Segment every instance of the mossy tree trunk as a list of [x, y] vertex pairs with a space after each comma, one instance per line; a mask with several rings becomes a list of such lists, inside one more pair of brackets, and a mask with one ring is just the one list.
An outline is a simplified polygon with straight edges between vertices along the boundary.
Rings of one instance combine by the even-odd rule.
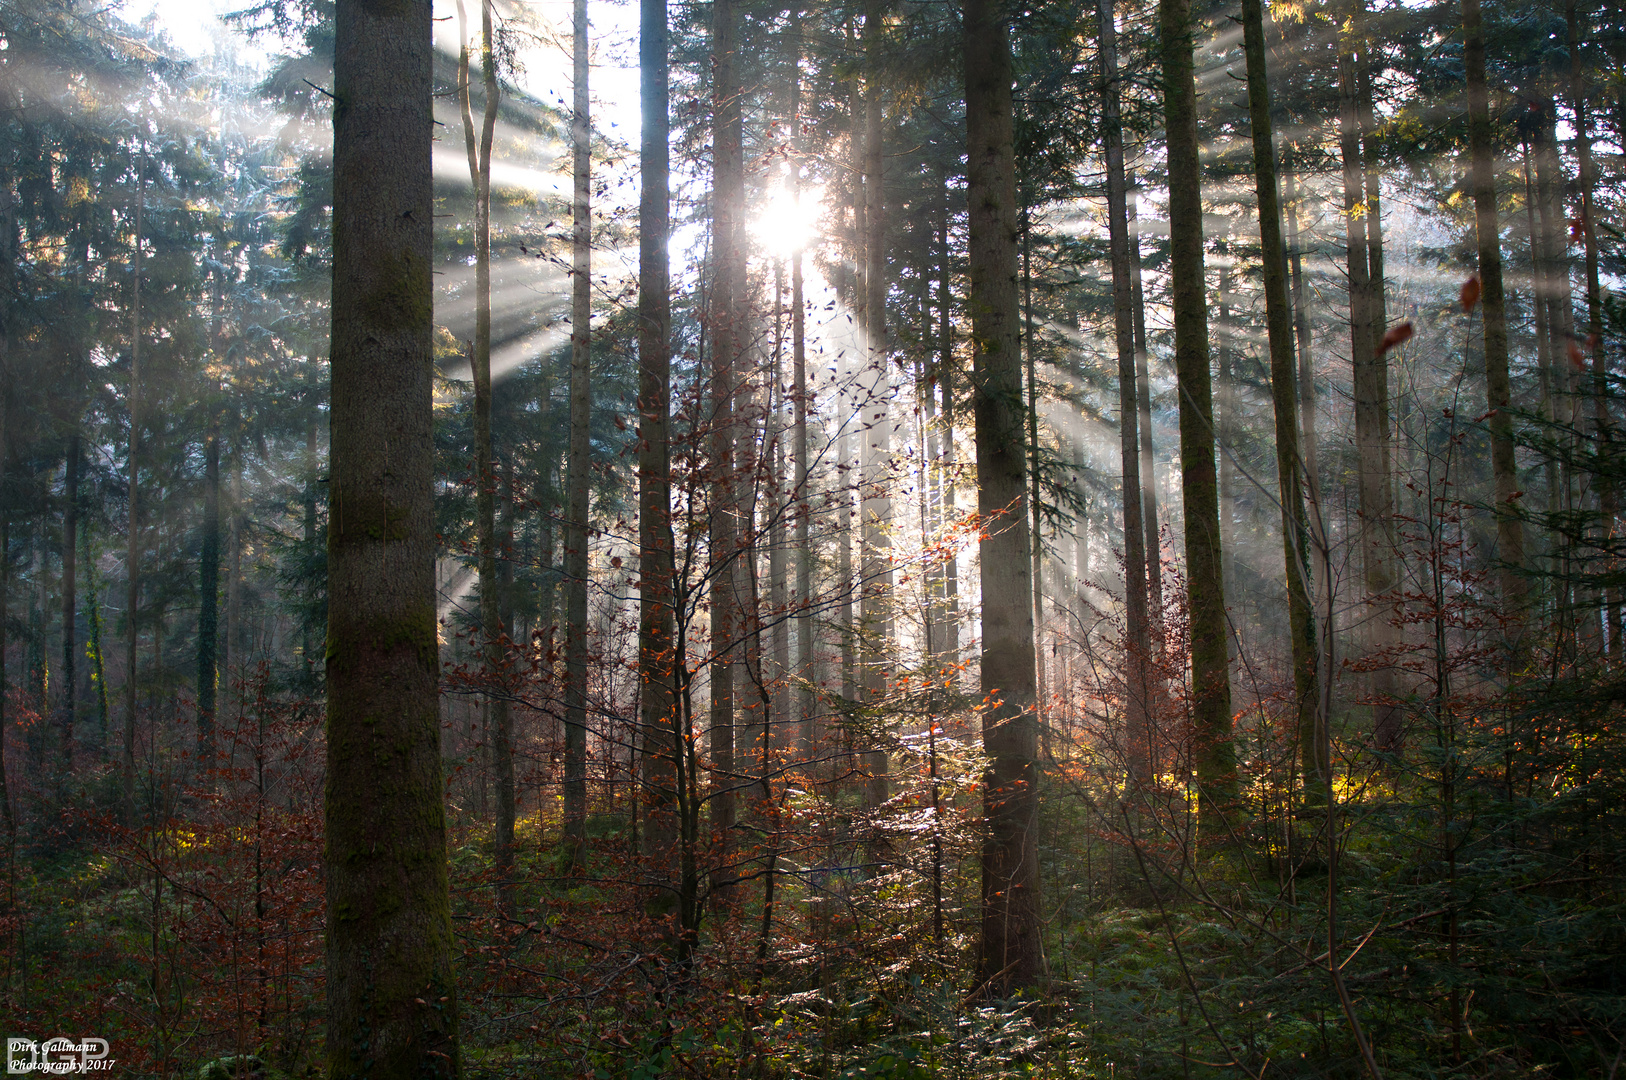
[[432, 20], [429, 0], [407, 0], [385, 7], [356, 0], [339, 0], [336, 13], [334, 84], [331, 484], [327, 682], [326, 833], [328, 1072], [334, 1079], [355, 1075], [456, 1077], [460, 1069], [439, 735], [432, 420]]
[[987, 991], [999, 996], [1036, 983], [1042, 972], [1038, 890], [1036, 665], [1031, 596], [1031, 541], [1028, 509], [1021, 353], [1019, 349], [1018, 234], [1014, 151], [1013, 68], [1009, 37], [1011, 12], [998, 0], [966, 0], [963, 11], [963, 47], [967, 107], [970, 309], [973, 351], [972, 394], [977, 460], [978, 512], [987, 520], [979, 547], [981, 565], [983, 740], [990, 762], [983, 781], [985, 826], [982, 849], [981, 915], [978, 980]]

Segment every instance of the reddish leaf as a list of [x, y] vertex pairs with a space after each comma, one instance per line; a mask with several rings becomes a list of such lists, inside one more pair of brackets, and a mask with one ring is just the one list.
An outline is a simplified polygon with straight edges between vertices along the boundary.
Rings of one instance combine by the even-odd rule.
[[1389, 329], [1379, 343], [1375, 353], [1376, 357], [1381, 357], [1390, 349], [1397, 346], [1410, 339], [1414, 334], [1413, 324], [1409, 321], [1405, 321]]
[[1464, 282], [1459, 295], [1460, 302], [1465, 313], [1471, 313], [1479, 301], [1482, 291], [1482, 284], [1479, 276], [1476, 272]]

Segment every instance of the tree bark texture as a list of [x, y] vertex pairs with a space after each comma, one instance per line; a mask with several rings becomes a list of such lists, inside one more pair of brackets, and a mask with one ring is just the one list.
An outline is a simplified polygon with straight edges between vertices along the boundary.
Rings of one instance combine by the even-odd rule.
[[1228, 621], [1225, 613], [1204, 267], [1200, 158], [1197, 125], [1191, 0], [1159, 0], [1164, 114], [1168, 149], [1171, 300], [1173, 313], [1187, 568], [1187, 599], [1191, 641], [1193, 756], [1204, 806], [1221, 811], [1234, 799], [1235, 771], [1228, 658]]
[[739, 638], [744, 627], [739, 592], [740, 519], [739, 478], [736, 474], [737, 383], [745, 331], [744, 175], [742, 93], [739, 70], [737, 13], [734, 0], [715, 0], [712, 12], [713, 140], [713, 267], [708, 319], [712, 358], [711, 502], [709, 523], [711, 624], [710, 717], [713, 766], [712, 827], [721, 846], [717, 859], [726, 865], [733, 844], [736, 807], [735, 669], [743, 654]]
[[389, 6], [339, 0], [336, 17], [334, 88], [331, 484], [327, 701], [326, 832], [328, 1071], [335, 1078], [355, 1075], [456, 1077], [460, 1068], [439, 734], [432, 421], [432, 26], [429, 0], [405, 0]]
[[1038, 901], [1036, 664], [1031, 599], [1031, 543], [1028, 514], [1017, 278], [1018, 233], [1014, 151], [1013, 76], [1008, 10], [997, 0], [966, 0], [963, 11], [968, 150], [969, 261], [973, 367], [971, 387], [977, 461], [978, 512], [984, 521], [981, 541], [983, 743], [990, 762], [983, 781], [985, 824], [982, 857], [982, 921], [978, 979], [988, 991], [1000, 996], [1038, 981], [1042, 966]]
[[640, 101], [641, 105], [638, 336], [638, 414], [637, 445], [639, 525], [639, 708], [645, 806], [643, 849], [653, 883], [647, 907], [653, 917], [668, 918], [677, 908], [678, 787], [684, 749], [676, 711], [675, 679], [674, 554], [670, 504], [670, 453], [669, 144], [668, 30], [666, 0], [640, 0]]
[[1317, 725], [1319, 693], [1317, 674], [1318, 653], [1314, 611], [1309, 587], [1310, 539], [1302, 488], [1303, 464], [1299, 450], [1294, 338], [1291, 323], [1266, 54], [1262, 0], [1242, 0], [1242, 10], [1265, 299], [1283, 548], [1296, 705], [1295, 709], [1302, 776], [1330, 781], [1328, 763], [1320, 758]]

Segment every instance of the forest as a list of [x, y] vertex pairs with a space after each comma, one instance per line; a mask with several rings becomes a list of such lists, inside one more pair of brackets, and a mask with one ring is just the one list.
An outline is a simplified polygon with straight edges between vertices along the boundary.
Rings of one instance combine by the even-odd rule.
[[9, 1071], [235, 1080], [305, 1077], [791, 1078], [1626, 1078], [1626, 182], [1626, 16], [1601, 0], [672, 0], [240, 0], [203, 49], [175, 44], [175, 18], [95, 0], [0, 0], [0, 1021]]

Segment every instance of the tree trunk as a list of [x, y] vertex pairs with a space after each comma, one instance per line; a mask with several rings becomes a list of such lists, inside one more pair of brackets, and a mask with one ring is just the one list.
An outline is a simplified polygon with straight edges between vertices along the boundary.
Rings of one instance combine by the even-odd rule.
[[[210, 422], [205, 437], [204, 515], [199, 565], [199, 608], [197, 654], [197, 750], [200, 768], [213, 769], [218, 681], [217, 667], [220, 542], [220, 453], [219, 388], [217, 384], [209, 387]], [[221, 328], [224, 300], [222, 270], [214, 273], [211, 351], [217, 364], [223, 362]]]
[[61, 687], [58, 704], [58, 723], [61, 740], [60, 749], [65, 776], [72, 771], [74, 754], [78, 680], [77, 675], [78, 643], [76, 634], [77, 606], [77, 568], [76, 563], [82, 448], [79, 428], [80, 418], [76, 414], [68, 441], [64, 473], [64, 495], [61, 543], [62, 578], [62, 662], [58, 681]]
[[[883, 108], [878, 67], [883, 18], [882, 0], [865, 0], [864, 43], [867, 60], [863, 161], [865, 205], [864, 230], [864, 329], [867, 351], [859, 430], [861, 440], [861, 566], [860, 619], [866, 644], [862, 677], [866, 705], [872, 705], [887, 691], [884, 670], [890, 651], [893, 571], [890, 558], [892, 514], [889, 468], [891, 447], [889, 326], [887, 317], [886, 224], [883, 166]], [[865, 806], [872, 811], [890, 797], [887, 751], [883, 748], [870, 748], [864, 756], [868, 778]], [[884, 741], [884, 731], [871, 736]]]
[[588, 39], [586, 0], [574, 0], [574, 107], [571, 125], [574, 173], [569, 455], [564, 549], [567, 602], [564, 777], [565, 859], [571, 867], [578, 863], [584, 838], [587, 807], [587, 723], [589, 522], [591, 383], [591, 183]]
[[983, 780], [986, 827], [982, 851], [982, 923], [978, 982], [997, 997], [1036, 983], [1041, 974], [1037, 847], [1037, 737], [1034, 634], [1031, 599], [1031, 559], [1021, 398], [1022, 382], [1017, 285], [1017, 221], [1009, 12], [995, 0], [965, 0], [963, 20], [968, 149], [969, 259], [973, 357], [972, 388], [977, 458], [978, 511], [988, 522], [979, 544], [981, 565], [983, 740], [990, 762]]
[[[467, 162], [475, 199], [476, 326], [471, 355], [474, 407], [477, 559], [485, 678], [492, 687], [503, 681], [508, 649], [501, 628], [495, 535], [496, 478], [492, 429], [490, 195], [491, 153], [500, 93], [497, 75], [490, 0], [481, 0], [482, 24], [481, 60], [485, 94], [478, 144], [472, 115], [467, 21], [461, 0], [457, 4], [460, 32], [459, 85]], [[499, 882], [506, 882], [513, 874], [514, 795], [510, 711], [504, 692], [487, 693], [490, 747], [497, 801], [494, 843], [494, 871]], [[499, 897], [506, 905], [508, 890], [499, 884]]]
[[[738, 67], [737, 18], [734, 0], [715, 0], [712, 13], [713, 110], [713, 280], [708, 301], [712, 356], [711, 507], [710, 519], [711, 683], [710, 718], [713, 762], [712, 827], [721, 846], [717, 856], [719, 865], [727, 866], [734, 841], [736, 759], [734, 670], [740, 656], [741, 609], [736, 578], [740, 553], [738, 479], [736, 475], [735, 401], [741, 348], [746, 336], [742, 313], [745, 303], [743, 112]], [[723, 870], [724, 886], [734, 872]]]
[[1485, 41], [1478, 0], [1462, 0], [1470, 143], [1470, 179], [1475, 205], [1484, 328], [1484, 348], [1491, 443], [1502, 597], [1506, 614], [1513, 620], [1508, 629], [1509, 644], [1518, 645], [1526, 591], [1522, 570], [1525, 562], [1523, 526], [1515, 502], [1519, 490], [1513, 444], [1507, 332], [1496, 198], [1493, 134], [1485, 69]]
[[1143, 500], [1142, 527], [1146, 551], [1149, 616], [1155, 620], [1160, 636], [1163, 608], [1161, 542], [1156, 475], [1155, 445], [1152, 427], [1148, 345], [1145, 325], [1142, 271], [1138, 225], [1138, 182], [1131, 172], [1125, 182], [1134, 195], [1127, 202], [1131, 293], [1139, 415], [1140, 463], [1139, 473]]
[[[940, 471], [940, 514], [945, 527], [953, 527], [956, 517], [956, 490], [958, 470], [954, 431], [954, 368], [952, 298], [952, 268], [949, 235], [948, 179], [946, 175], [940, 178], [938, 250], [939, 270], [938, 286], [939, 330], [937, 367], [942, 397], [942, 458]], [[945, 633], [939, 645], [951, 664], [959, 663], [958, 554], [950, 554], [943, 568], [943, 618]]]
[[1193, 752], [1207, 822], [1217, 823], [1235, 797], [1235, 770], [1228, 663], [1228, 630], [1220, 544], [1212, 396], [1204, 272], [1201, 170], [1197, 127], [1191, 0], [1159, 0], [1162, 53], [1163, 100], [1168, 149], [1171, 296], [1179, 403], [1182, 484], [1191, 649]]
[[[1598, 246], [1594, 219], [1596, 175], [1590, 126], [1587, 81], [1581, 55], [1581, 25], [1575, 0], [1568, 0], [1566, 11], [1570, 57], [1571, 102], [1576, 132], [1576, 153], [1579, 167], [1580, 229], [1585, 261], [1587, 310], [1586, 339], [1592, 363], [1594, 414], [1600, 454], [1605, 460], [1613, 460], [1614, 425], [1608, 402], [1608, 373], [1602, 338], [1603, 313]], [[1609, 653], [1618, 661], [1626, 656], [1621, 593], [1618, 587], [1606, 588], [1603, 598]], [[1596, 478], [1603, 536], [1612, 538], [1619, 513], [1619, 496], [1612, 475], [1601, 471]]]
[[141, 372], [140, 357], [142, 333], [141, 298], [145, 188], [145, 145], [136, 166], [138, 172], [133, 249], [131, 354], [128, 401], [129, 417], [126, 575], [127, 579], [125, 636], [127, 669], [121, 769], [123, 803], [127, 824], [135, 824], [135, 746], [138, 686], [138, 653], [141, 544], [140, 540], [139, 473], [142, 443], [141, 432]]
[[1103, 89], [1103, 133], [1108, 195], [1108, 209], [1115, 338], [1118, 357], [1118, 385], [1124, 538], [1127, 651], [1125, 673], [1128, 771], [1135, 781], [1144, 781], [1154, 775], [1150, 688], [1146, 672], [1149, 655], [1146, 539], [1143, 524], [1144, 491], [1140, 474], [1141, 454], [1138, 425], [1137, 354], [1134, 329], [1134, 300], [1131, 277], [1126, 181], [1117, 62], [1115, 17], [1112, 0], [1098, 0], [1096, 18]]
[[1309, 531], [1302, 492], [1295, 370], [1295, 352], [1287, 290], [1287, 272], [1282, 230], [1261, 0], [1243, 0], [1242, 9], [1266, 310], [1283, 550], [1289, 614], [1289, 629], [1296, 701], [1296, 720], [1302, 775], [1330, 783], [1329, 763], [1321, 757], [1317, 720], [1320, 691], [1317, 676], [1318, 654], [1314, 610], [1309, 589]]
[[[684, 763], [683, 733], [678, 722], [675, 678], [674, 553], [670, 505], [669, 152], [668, 26], [666, 0], [640, 0], [639, 62], [641, 111], [638, 334], [638, 387], [639, 613], [640, 739], [643, 756], [645, 813], [643, 850], [653, 885], [645, 907], [653, 917], [667, 919], [679, 906], [677, 863], [679, 785]], [[678, 945], [678, 927], [671, 927], [668, 940]]]
[[440, 748], [435, 568], [432, 323], [432, 24], [429, 0], [407, 0], [389, 7], [339, 0], [336, 16], [334, 88], [332, 351], [326, 826], [328, 1072], [335, 1076], [370, 1070], [378, 1075], [457, 1077], [459, 1056]]

